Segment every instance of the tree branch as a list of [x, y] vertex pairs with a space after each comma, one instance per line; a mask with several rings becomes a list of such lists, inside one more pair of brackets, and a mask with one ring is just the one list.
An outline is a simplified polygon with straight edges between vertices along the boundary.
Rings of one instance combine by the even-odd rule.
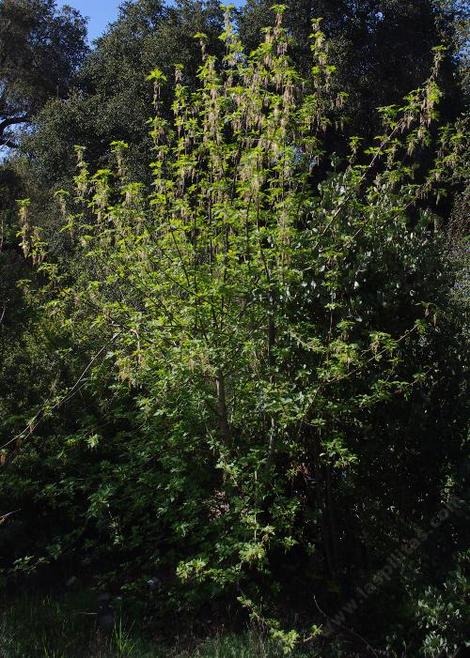
[[30, 122], [32, 118], [26, 114], [25, 115], [13, 117], [6, 117], [0, 121], [0, 135], [5, 131], [5, 129], [13, 125]]
[[0, 146], [6, 146], [10, 148], [18, 148], [18, 144], [13, 141], [8, 135], [5, 135], [5, 131], [12, 126], [30, 122], [31, 120], [30, 116], [25, 114], [20, 116], [12, 117], [7, 117], [3, 118], [0, 122]]

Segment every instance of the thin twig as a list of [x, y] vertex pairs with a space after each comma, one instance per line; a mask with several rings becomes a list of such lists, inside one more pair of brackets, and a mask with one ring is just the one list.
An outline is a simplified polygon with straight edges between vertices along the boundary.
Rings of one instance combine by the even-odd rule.
[[344, 626], [332, 618], [326, 613], [322, 610], [317, 601], [314, 595], [313, 600], [317, 609], [328, 621], [347, 633], [352, 635], [359, 639], [367, 648], [372, 654], [378, 658], [379, 654], [368, 642], [367, 640], [360, 635], [354, 631]]
[[83, 387], [85, 383], [84, 378], [92, 366], [99, 358], [108, 347], [110, 343], [114, 341], [121, 332], [118, 332], [93, 356], [74, 384], [62, 398], [49, 408], [46, 402], [25, 428], [6, 443], [0, 447], [1, 451], [13, 443], [21, 439], [27, 438], [32, 435], [44, 417], [47, 411], [51, 412], [56, 410], [76, 395]]

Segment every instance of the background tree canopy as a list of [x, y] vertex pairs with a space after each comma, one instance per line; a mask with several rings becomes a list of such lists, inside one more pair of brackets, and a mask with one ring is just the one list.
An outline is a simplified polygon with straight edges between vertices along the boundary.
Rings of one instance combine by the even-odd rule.
[[2, 235], [0, 298], [0, 494], [2, 518], [0, 540], [5, 592], [19, 585], [43, 589], [79, 574], [84, 588], [105, 587], [125, 597], [155, 629], [178, 615], [186, 623], [241, 624], [251, 617], [285, 654], [304, 646], [311, 656], [452, 656], [468, 639], [468, 337], [468, 138], [465, 5], [448, 2], [299, 2], [287, 8], [254, 1], [226, 14], [216, 3], [184, 1], [169, 6], [150, 0], [123, 3], [118, 19], [89, 51], [85, 46], [85, 23], [75, 10], [58, 11], [52, 0], [6, 0], [0, 7], [0, 49], [4, 156], [0, 173]]
[[1, 54], [0, 75], [2, 87], [0, 103], [0, 144], [15, 148], [16, 141], [9, 131], [11, 127], [32, 122], [39, 111], [53, 98], [64, 98], [68, 95], [73, 78], [86, 53], [85, 43], [86, 23], [77, 11], [65, 7], [60, 13], [56, 11], [54, 0], [4, 0], [0, 7], [0, 50]]

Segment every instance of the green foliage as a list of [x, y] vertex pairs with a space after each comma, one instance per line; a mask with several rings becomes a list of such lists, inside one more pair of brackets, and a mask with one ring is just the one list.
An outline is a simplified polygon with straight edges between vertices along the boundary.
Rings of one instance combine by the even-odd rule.
[[[468, 18], [468, 13], [459, 1], [419, 0], [412, 2], [397, 2], [393, 0], [363, 0], [359, 3], [348, 0], [294, 0], [288, 4], [284, 17], [285, 24], [293, 38], [293, 55], [299, 67], [305, 72], [308, 65], [308, 38], [310, 34], [312, 17], [323, 16], [322, 28], [329, 39], [331, 64], [335, 65], [338, 87], [350, 94], [345, 129], [348, 135], [360, 134], [368, 138], [372, 138], [379, 125], [376, 114], [376, 108], [398, 102], [407, 92], [421, 84], [432, 63], [432, 47], [440, 43], [452, 44], [445, 62], [441, 69], [439, 83], [446, 93], [446, 100], [441, 110], [449, 121], [461, 111], [461, 91], [456, 74], [456, 60], [450, 56], [451, 52], [460, 53], [464, 50], [462, 28], [464, 17]], [[243, 41], [252, 47], [259, 42], [259, 30], [269, 22], [271, 2], [267, 0], [248, 0], [240, 15], [240, 28]], [[334, 139], [334, 150], [340, 148], [341, 140], [340, 135], [331, 135], [329, 139]]]
[[442, 588], [428, 587], [425, 591], [423, 596], [417, 600], [418, 625], [426, 631], [423, 644], [423, 655], [433, 657], [443, 655], [453, 655], [461, 646], [469, 647], [467, 624], [470, 614], [468, 599], [468, 591], [469, 585], [468, 576], [460, 569], [453, 573], [452, 572]]
[[[213, 628], [210, 638], [202, 639], [187, 629], [182, 629], [179, 638], [153, 637], [139, 629], [131, 610], [125, 609], [119, 619], [114, 631], [107, 638], [97, 630], [93, 598], [83, 593], [67, 594], [60, 596], [46, 596], [42, 598], [30, 595], [16, 599], [0, 610], [0, 647], [3, 658], [98, 658], [277, 658], [279, 646], [264, 636], [259, 630], [253, 629], [239, 634], [219, 633]], [[294, 658], [313, 658], [316, 654], [309, 651], [296, 651]]]
[[[186, 77], [193, 83], [201, 60], [198, 45], [192, 36], [197, 32], [206, 32], [215, 44], [222, 25], [222, 15], [219, 5], [214, 2], [177, 2], [167, 7], [157, 0], [140, 0], [122, 5], [118, 20], [100, 37], [80, 68], [74, 87], [66, 97], [53, 100], [46, 106], [36, 122], [36, 130], [22, 141], [23, 152], [34, 156], [27, 176], [32, 187], [68, 186], [72, 181], [74, 170], [73, 144], [80, 144], [87, 147], [87, 158], [98, 166], [107, 166], [108, 147], [113, 140], [123, 140], [129, 144], [128, 165], [134, 175], [143, 179], [147, 176], [151, 145], [147, 124], [152, 96], [151, 86], [145, 81], [148, 72], [158, 66], [168, 74], [177, 63], [184, 64]], [[170, 103], [167, 97], [166, 110], [170, 113]]]
[[[462, 483], [458, 470], [465, 446], [465, 361], [460, 330], [450, 299], [455, 276], [448, 263], [435, 211], [439, 196], [465, 176], [466, 125], [436, 126], [441, 93], [437, 81], [444, 53], [437, 48], [429, 79], [399, 105], [381, 110], [382, 131], [371, 144], [356, 136], [344, 160], [330, 154], [328, 137], [342, 131], [345, 97], [328, 56], [330, 47], [318, 21], [313, 21], [309, 75], [293, 63], [280, 6], [273, 27], [265, 29], [264, 41], [247, 55], [227, 13], [223, 34], [224, 56], [208, 53], [204, 34], [197, 34], [202, 50], [197, 86], [188, 83], [180, 66], [173, 74], [156, 67], [147, 77], [156, 111], [150, 123], [153, 162], [142, 180], [133, 176], [131, 147], [115, 138], [108, 164], [95, 170], [79, 146], [74, 189], [58, 190], [55, 224], [37, 226], [34, 203], [22, 202], [20, 234], [24, 254], [34, 262], [41, 285], [24, 284], [24, 294], [40, 317], [33, 322], [37, 339], [23, 338], [34, 382], [17, 418], [7, 406], [1, 494], [20, 515], [5, 537], [5, 573], [14, 580], [35, 569], [80, 568], [167, 615], [189, 615], [209, 609], [244, 609], [288, 653], [302, 642], [326, 653], [333, 640], [324, 632], [325, 622], [360, 579], [372, 575], [416, 522], [425, 526]], [[423, 542], [419, 573], [428, 573], [438, 556], [450, 560], [455, 546], [433, 549]], [[398, 573], [389, 600], [406, 601], [406, 579]], [[364, 632], [381, 643], [388, 632], [379, 625]], [[31, 536], [28, 525], [40, 512], [42, 523]], [[172, 89], [172, 115], [166, 111], [167, 86]], [[156, 586], [149, 594], [145, 582], [155, 577]], [[391, 627], [398, 615], [390, 610]], [[351, 623], [361, 624], [361, 611]]]
[[69, 90], [72, 79], [86, 52], [85, 40], [86, 32], [86, 22], [77, 11], [67, 6], [58, 12], [54, 0], [4, 0], [0, 6], [0, 78], [2, 86], [2, 94], [0, 102], [0, 146], [14, 147], [16, 143], [15, 136], [10, 133], [12, 127], [33, 121], [34, 117], [50, 98], [64, 98]]

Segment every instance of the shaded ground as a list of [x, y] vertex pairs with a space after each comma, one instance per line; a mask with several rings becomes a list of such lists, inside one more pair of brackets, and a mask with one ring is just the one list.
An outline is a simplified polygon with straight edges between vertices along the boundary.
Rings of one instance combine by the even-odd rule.
[[[225, 658], [276, 658], [282, 655], [280, 647], [262, 637], [260, 633], [251, 630], [239, 635], [218, 633], [203, 640], [196, 638], [182, 629], [180, 638], [170, 643], [158, 637], [144, 636], [134, 621], [124, 619], [125, 615], [117, 612], [115, 630], [106, 634], [98, 628], [94, 600], [88, 592], [67, 595], [59, 599], [49, 596], [40, 597], [18, 596], [12, 601], [2, 600], [0, 615], [0, 658]], [[295, 658], [306, 658], [314, 654], [297, 652]]]

